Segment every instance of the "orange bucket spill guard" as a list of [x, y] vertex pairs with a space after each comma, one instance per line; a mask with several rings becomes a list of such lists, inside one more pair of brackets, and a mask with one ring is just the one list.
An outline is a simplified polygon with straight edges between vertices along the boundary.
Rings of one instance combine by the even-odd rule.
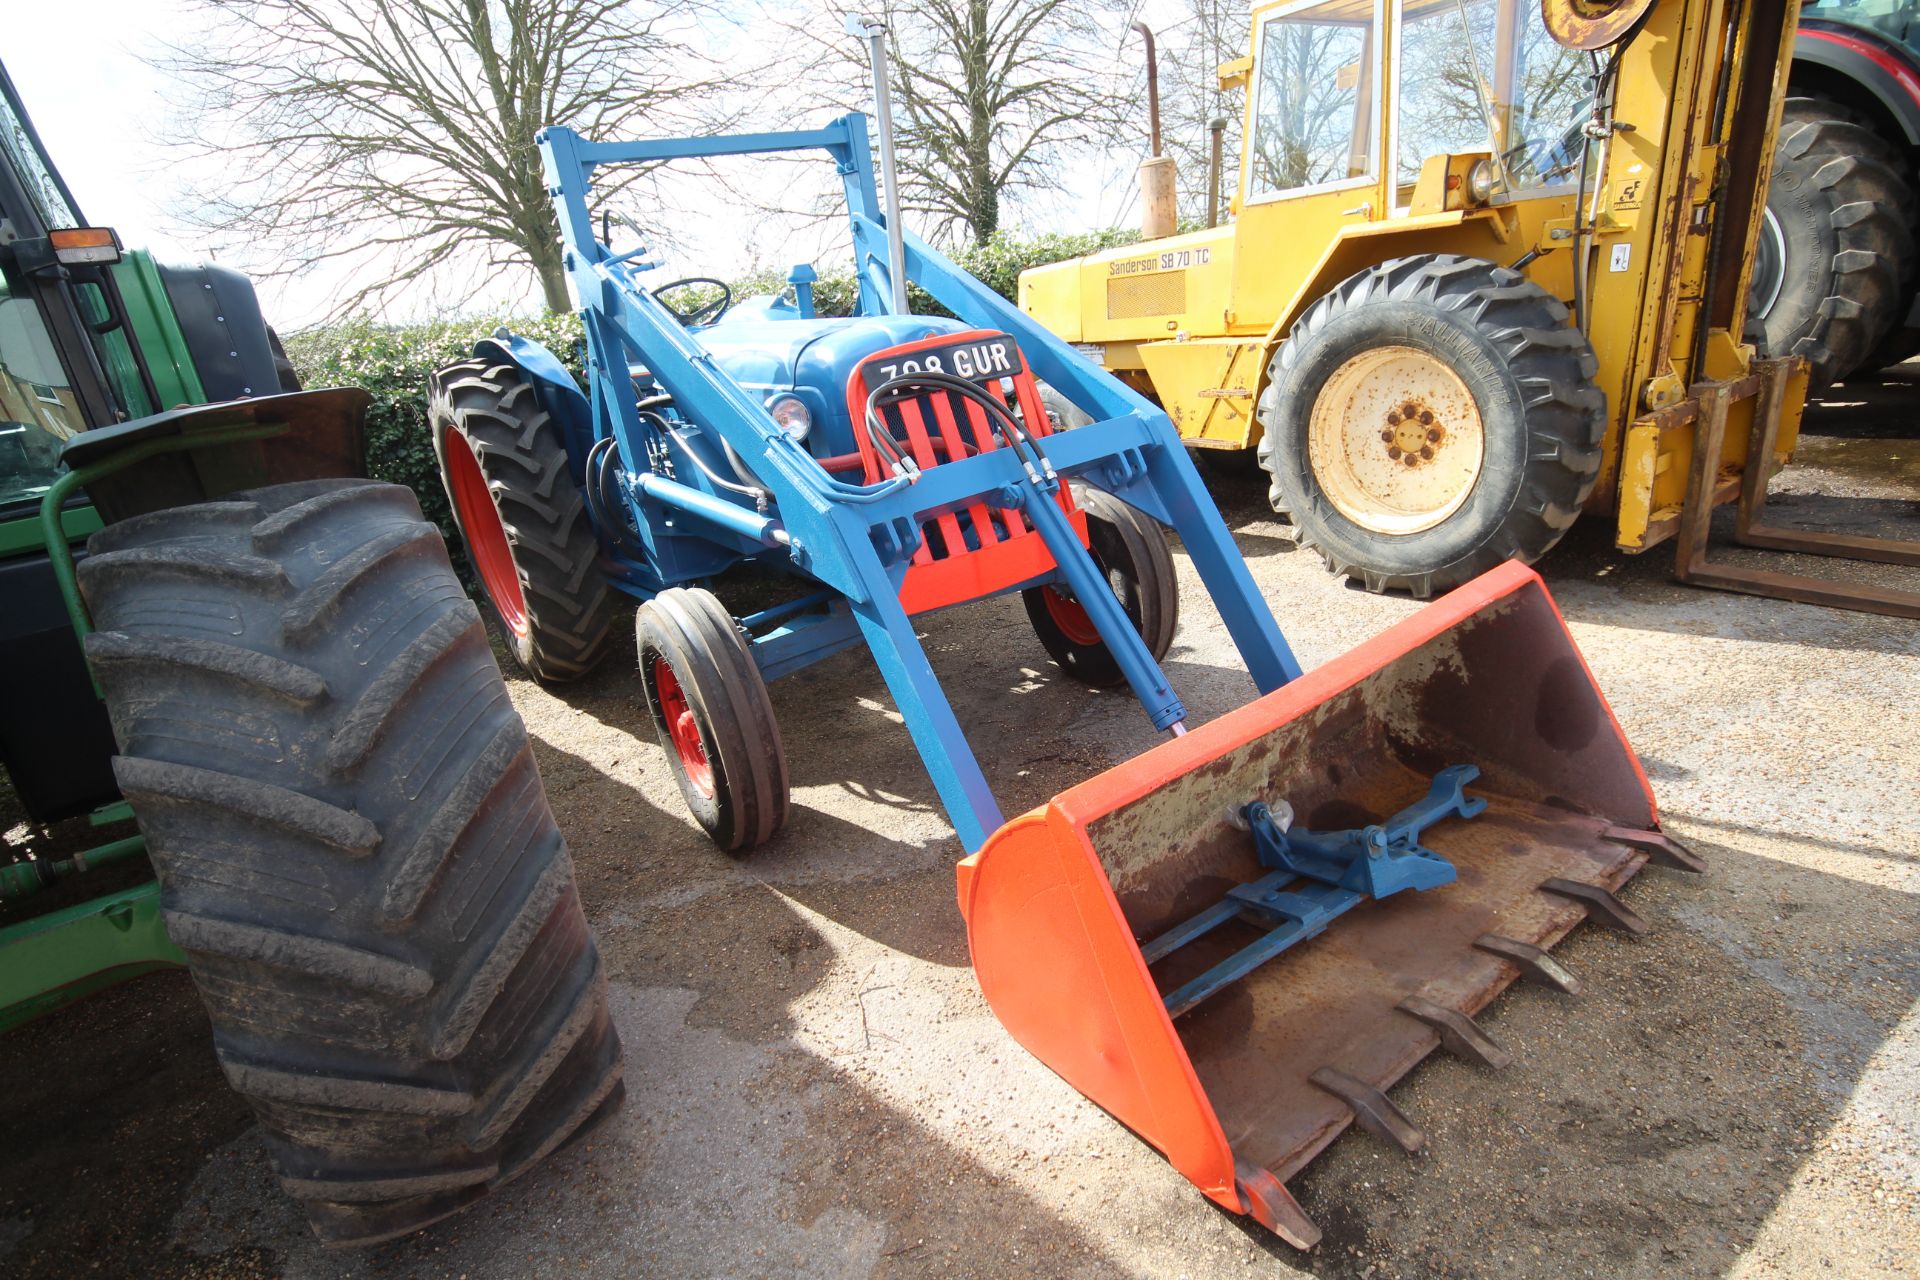
[[[1539, 577], [1513, 562], [1432, 603], [1411, 618], [1275, 692], [1070, 789], [1005, 825], [959, 867], [959, 900], [982, 993], [1012, 1035], [1053, 1070], [1153, 1145], [1216, 1204], [1254, 1217], [1298, 1248], [1312, 1247], [1320, 1233], [1283, 1185], [1354, 1120], [1411, 1152], [1425, 1141], [1383, 1092], [1441, 1043], [1490, 1067], [1507, 1060], [1470, 1019], [1522, 973], [1571, 991], [1579, 985], [1543, 951], [1588, 917], [1638, 933], [1646, 927], [1612, 895], [1650, 859], [1694, 871], [1700, 864], [1659, 832], [1655, 803], [1643, 772]], [[1175, 1021], [1162, 997], [1258, 936], [1252, 925], [1229, 924], [1149, 967], [1139, 945], [1219, 901], [1228, 889], [1266, 875], [1237, 811], [1251, 800], [1289, 801], [1305, 828], [1330, 831], [1381, 821], [1425, 794], [1433, 774], [1453, 763], [1479, 766], [1468, 793], [1490, 802], [1481, 816], [1432, 825], [1420, 840], [1458, 868], [1456, 883], [1364, 903]]]

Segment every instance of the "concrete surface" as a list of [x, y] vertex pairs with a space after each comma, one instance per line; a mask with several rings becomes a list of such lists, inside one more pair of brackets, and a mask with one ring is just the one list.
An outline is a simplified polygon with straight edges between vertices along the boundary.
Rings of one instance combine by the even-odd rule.
[[[1669, 829], [1712, 862], [1705, 879], [1649, 870], [1625, 894], [1656, 928], [1638, 942], [1585, 927], [1555, 951], [1588, 985], [1573, 999], [1516, 986], [1482, 1020], [1518, 1061], [1498, 1077], [1436, 1056], [1393, 1092], [1431, 1141], [1417, 1160], [1351, 1131], [1292, 1185], [1327, 1239], [1305, 1256], [1211, 1206], [1150, 1149], [1013, 1044], [978, 997], [954, 900], [952, 865], [960, 853], [869, 660], [849, 653], [774, 687], [795, 784], [795, 819], [775, 844], [742, 861], [713, 852], [686, 816], [648, 727], [628, 648], [584, 684], [552, 693], [510, 677], [606, 956], [630, 1074], [625, 1110], [587, 1141], [455, 1221], [366, 1255], [324, 1253], [277, 1189], [243, 1107], [221, 1089], [188, 982], [175, 974], [128, 985], [0, 1043], [0, 1275], [325, 1276], [1050, 1276], [1920, 1276], [1920, 629], [1915, 623], [1687, 589], [1670, 581], [1668, 555], [1616, 556], [1602, 520], [1587, 520], [1544, 565], [1553, 591], [1656, 786]], [[1155, 736], [1127, 697], [1077, 688], [1046, 664], [1016, 601], [998, 601], [929, 621], [926, 646], [1010, 814], [1151, 744]], [[1320, 663], [1418, 607], [1345, 589], [1279, 537], [1257, 475], [1237, 464], [1208, 467], [1240, 544], [1304, 663]], [[1794, 519], [1853, 520], [1819, 491], [1869, 495], [1879, 519], [1912, 522], [1914, 441], [1811, 440], [1807, 465], [1781, 480]], [[1218, 715], [1252, 695], [1219, 622], [1189, 573], [1169, 670], [1199, 719]], [[1892, 453], [1908, 456], [1899, 484], [1860, 478]], [[1920, 573], [1851, 569], [1912, 587]]]

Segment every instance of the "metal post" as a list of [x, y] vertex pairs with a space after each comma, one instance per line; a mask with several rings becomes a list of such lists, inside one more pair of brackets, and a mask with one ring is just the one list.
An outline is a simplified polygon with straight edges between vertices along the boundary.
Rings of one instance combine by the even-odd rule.
[[1143, 22], [1134, 22], [1131, 28], [1140, 34], [1145, 45], [1146, 82], [1150, 120], [1150, 156], [1159, 157], [1162, 153], [1162, 140], [1155, 40], [1151, 29]]
[[1223, 136], [1227, 121], [1223, 118], [1216, 118], [1209, 123], [1210, 136], [1210, 148], [1207, 227], [1212, 228], [1219, 224], [1220, 191], [1223, 163]]
[[903, 233], [893, 139], [893, 128], [887, 70], [885, 39], [888, 29], [884, 23], [847, 14], [843, 24], [847, 32], [868, 42], [872, 71], [888, 240], [889, 274], [894, 312], [900, 315], [909, 314]]

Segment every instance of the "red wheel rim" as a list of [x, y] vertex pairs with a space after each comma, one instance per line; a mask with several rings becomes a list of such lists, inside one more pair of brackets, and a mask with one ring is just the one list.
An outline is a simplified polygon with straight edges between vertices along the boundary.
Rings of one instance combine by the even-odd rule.
[[477, 570], [487, 593], [505, 624], [516, 636], [528, 634], [528, 610], [508, 538], [483, 471], [469, 441], [459, 430], [446, 431], [443, 446], [455, 512]]
[[686, 775], [700, 793], [710, 798], [715, 794], [713, 770], [702, 743], [698, 726], [688, 700], [675, 675], [665, 660], [655, 657], [652, 669], [655, 690], [674, 750]]
[[1089, 646], [1100, 644], [1101, 638], [1084, 607], [1052, 585], [1043, 590], [1042, 596], [1049, 617], [1068, 641], [1076, 645]]

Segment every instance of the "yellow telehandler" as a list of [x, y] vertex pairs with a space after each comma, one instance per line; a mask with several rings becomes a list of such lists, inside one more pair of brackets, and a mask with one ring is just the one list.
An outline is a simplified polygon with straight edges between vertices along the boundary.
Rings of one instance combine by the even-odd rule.
[[1676, 537], [1678, 574], [1691, 582], [1918, 617], [1920, 596], [1706, 563], [1707, 526], [1714, 505], [1739, 498], [1738, 541], [1752, 545], [1920, 565], [1920, 544], [1790, 532], [1762, 523], [1767, 478], [1794, 446], [1808, 377], [1800, 358], [1762, 359], [1745, 337], [1750, 283], [1797, 15], [1785, 0], [1282, 0], [1253, 7], [1251, 55], [1220, 67], [1221, 84], [1247, 88], [1244, 149], [1231, 222], [1029, 271], [1020, 279], [1020, 306], [1166, 409], [1190, 447], [1258, 451], [1276, 512], [1337, 571], [1374, 590], [1403, 589], [1420, 598], [1459, 585], [1510, 557], [1531, 563], [1554, 545], [1583, 508], [1612, 514], [1619, 548], [1636, 553]]

